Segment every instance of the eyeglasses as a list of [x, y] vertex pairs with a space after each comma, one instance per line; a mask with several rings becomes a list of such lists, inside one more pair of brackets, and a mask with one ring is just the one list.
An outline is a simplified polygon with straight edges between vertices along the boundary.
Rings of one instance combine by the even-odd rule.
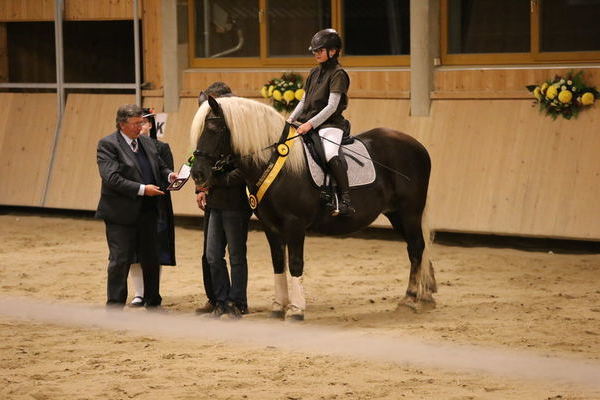
[[139, 126], [140, 127], [148, 123], [147, 121], [140, 121], [138, 122], [127, 122], [125, 123], [131, 125], [135, 126]]

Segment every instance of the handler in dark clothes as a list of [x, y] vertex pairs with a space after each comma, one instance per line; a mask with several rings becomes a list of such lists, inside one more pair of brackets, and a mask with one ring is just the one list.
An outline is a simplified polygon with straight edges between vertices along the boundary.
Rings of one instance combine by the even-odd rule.
[[140, 262], [143, 271], [145, 300], [147, 307], [155, 307], [161, 304], [162, 299], [159, 293], [159, 261], [157, 233], [157, 196], [165, 195], [158, 186], [164, 178], [171, 182], [177, 177], [158, 156], [156, 147], [152, 139], [139, 135], [143, 122], [143, 110], [137, 105], [130, 104], [121, 106], [117, 111], [116, 120], [117, 131], [101, 139], [98, 144], [97, 153], [97, 161], [102, 182], [101, 191], [96, 217], [103, 219], [106, 225], [106, 234], [109, 250], [109, 258], [107, 282], [107, 306], [123, 306], [127, 298], [127, 278], [130, 264]]
[[[167, 190], [165, 196], [158, 196], [158, 214], [157, 227], [159, 247], [159, 261], [161, 266], [165, 265], [176, 266], [175, 249], [175, 240], [174, 219], [170, 192]], [[150, 108], [143, 108], [144, 113], [143, 118], [147, 123], [142, 126], [141, 135], [148, 136], [152, 139], [157, 149], [159, 157], [163, 160], [168, 168], [174, 170], [174, 163], [173, 156], [168, 143], [158, 140], [157, 135], [157, 125], [154, 111]], [[144, 296], [143, 276], [140, 264], [136, 263], [131, 265], [129, 275], [134, 292], [134, 296], [130, 304], [133, 307], [141, 307], [145, 305]], [[169, 184], [165, 181], [161, 183], [160, 187], [165, 187]]]
[[[212, 312], [213, 317], [218, 318], [224, 314], [229, 314], [235, 318], [239, 318], [243, 314], [248, 313], [247, 296], [247, 285], [248, 273], [246, 253], [246, 246], [248, 227], [251, 211], [247, 201], [245, 189], [245, 182], [239, 170], [235, 169], [212, 178], [207, 192], [200, 188], [196, 189], [198, 206], [205, 211], [203, 271], [205, 287], [209, 301], [205, 307], [199, 308], [196, 312]], [[207, 94], [215, 97], [232, 96], [230, 88], [222, 82], [215, 82], [206, 89], [199, 97], [200, 106], [207, 98]], [[225, 250], [228, 247], [231, 272], [230, 278], [225, 259]]]

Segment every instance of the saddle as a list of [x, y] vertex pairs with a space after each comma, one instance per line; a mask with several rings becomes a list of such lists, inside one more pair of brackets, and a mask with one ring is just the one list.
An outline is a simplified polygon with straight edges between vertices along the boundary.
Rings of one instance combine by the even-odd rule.
[[[358, 187], [370, 185], [375, 181], [376, 175], [374, 166], [371, 157], [363, 143], [358, 138], [350, 136], [344, 136], [340, 148], [339, 156], [345, 162], [349, 180], [349, 187]], [[303, 140], [304, 153], [314, 185], [319, 188], [323, 188], [331, 184], [330, 182], [327, 165], [321, 139], [316, 131], [314, 130], [302, 136]]]

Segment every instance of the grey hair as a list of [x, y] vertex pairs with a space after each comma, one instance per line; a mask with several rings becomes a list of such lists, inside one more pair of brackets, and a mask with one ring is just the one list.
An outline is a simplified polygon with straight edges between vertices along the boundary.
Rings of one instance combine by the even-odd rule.
[[140, 117], [144, 114], [143, 109], [139, 106], [135, 104], [126, 104], [119, 107], [117, 111], [116, 118], [116, 128], [120, 130], [120, 123], [124, 123], [127, 122], [128, 118], [135, 117]]

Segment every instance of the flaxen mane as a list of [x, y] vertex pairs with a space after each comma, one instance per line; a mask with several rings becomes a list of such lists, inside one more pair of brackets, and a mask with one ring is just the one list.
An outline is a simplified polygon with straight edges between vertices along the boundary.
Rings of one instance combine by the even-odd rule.
[[[223, 111], [227, 125], [231, 133], [231, 141], [234, 152], [242, 156], [249, 155], [259, 164], [265, 164], [273, 152], [264, 149], [278, 141], [281, 135], [285, 122], [284, 118], [278, 112], [268, 105], [252, 100], [239, 97], [224, 97], [216, 99]], [[190, 135], [192, 146], [195, 147], [204, 128], [204, 121], [210, 110], [209, 102], [204, 102], [195, 115], [192, 123]], [[298, 172], [305, 168], [301, 146], [300, 139], [294, 139], [285, 166], [288, 170]]]

